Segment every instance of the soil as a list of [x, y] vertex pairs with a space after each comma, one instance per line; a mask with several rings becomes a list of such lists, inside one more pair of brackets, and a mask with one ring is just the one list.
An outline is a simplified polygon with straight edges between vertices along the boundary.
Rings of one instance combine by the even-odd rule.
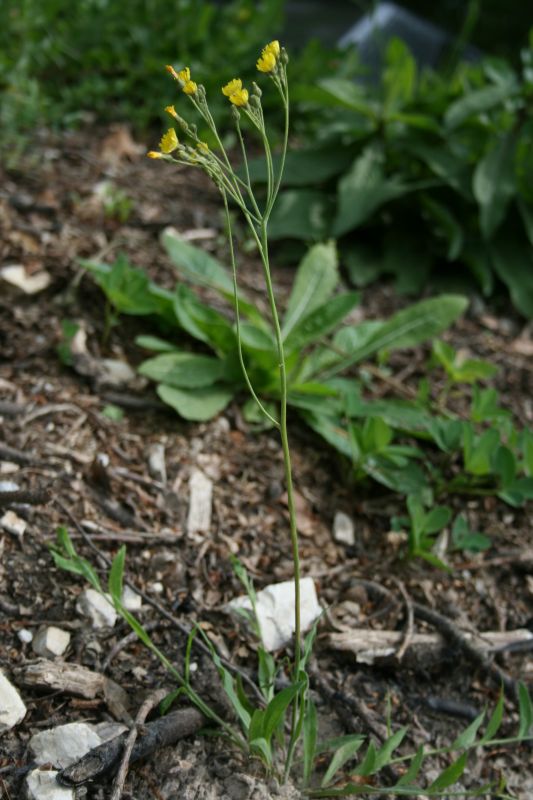
[[[62, 363], [57, 353], [64, 319], [83, 325], [92, 359], [115, 358], [138, 364], [144, 355], [132, 342], [137, 334], [150, 332], [145, 319], [123, 318], [105, 339], [104, 298], [80, 264], [80, 258], [111, 260], [120, 252], [162, 284], [172, 287], [176, 277], [157, 237], [170, 223], [189, 239], [225, 258], [219, 197], [201, 174], [148, 161], [125, 127], [37, 138], [27, 161], [0, 175], [0, 266], [22, 263], [29, 275], [47, 270], [51, 284], [30, 296], [2, 281], [0, 288], [0, 489], [12, 483], [28, 494], [9, 501], [0, 496], [0, 663], [28, 706], [24, 720], [0, 738], [0, 793], [6, 800], [22, 796], [24, 774], [31, 761], [27, 741], [37, 731], [74, 721], [103, 722], [117, 718], [103, 698], [84, 700], [59, 690], [39, 690], [20, 685], [20, 669], [36, 658], [31, 643], [22, 642], [19, 633], [54, 625], [72, 634], [63, 660], [103, 673], [125, 690], [133, 717], [143, 699], [158, 688], [174, 689], [172, 678], [139, 641], [130, 641], [109, 658], [129, 629], [124, 621], [96, 630], [75, 608], [84, 580], [55, 566], [49, 552], [59, 526], [66, 526], [79, 552], [101, 569], [106, 563], [89, 548], [89, 540], [111, 559], [123, 543], [127, 544], [127, 578], [188, 628], [198, 622], [226, 659], [253, 675], [255, 647], [253, 638], [224, 612], [227, 603], [242, 592], [229, 559], [237, 554], [258, 588], [292, 578], [281, 447], [274, 431], [259, 431], [245, 423], [237, 402], [208, 424], [189, 424], [158, 402], [151, 386], [108, 387], [89, 369], [82, 375]], [[330, 649], [328, 634], [354, 627], [406, 631], [409, 606], [415, 602], [439, 612], [463, 631], [509, 631], [533, 626], [533, 535], [528, 508], [514, 509], [491, 497], [450, 499], [455, 512], [465, 511], [472, 527], [491, 537], [491, 549], [481, 554], [449, 553], [450, 574], [405, 558], [405, 542], [390, 533], [390, 517], [403, 512], [401, 499], [382, 487], [353, 485], [347, 465], [297, 420], [291, 419], [290, 430], [301, 535], [302, 572], [315, 578], [318, 597], [328, 610], [320, 624], [312, 670], [312, 686], [325, 736], [359, 731], [372, 738], [384, 731], [390, 706], [394, 726], [410, 725], [402, 750], [413, 753], [421, 743], [434, 747], [451, 742], [479, 710], [496, 702], [499, 686], [450, 645], [436, 662], [392, 659], [369, 666]], [[129, 769], [124, 798], [257, 800], [270, 797], [298, 797], [299, 793], [265, 778], [258, 763], [236, 754], [224, 740], [195, 735], [157, 752]], [[507, 309], [502, 315], [475, 297], [466, 316], [445, 337], [474, 357], [488, 357], [501, 368], [495, 381], [503, 405], [512, 410], [519, 427], [533, 424], [531, 327]], [[530, 748], [523, 746], [473, 754], [462, 780], [465, 788], [504, 778], [508, 791], [523, 800], [533, 797], [533, 771]], [[213, 514], [210, 531], [187, 534], [188, 480], [197, 467], [213, 481]], [[146, 601], [138, 615], [161, 650], [178, 666], [182, 663], [186, 636]], [[364, 292], [361, 318], [383, 317], [407, 303], [384, 284]], [[393, 358], [391, 378], [415, 390], [428, 356], [427, 347]], [[498, 665], [516, 680], [533, 681], [533, 662], [528, 651], [497, 656]], [[132, 202], [126, 221], [119, 220], [120, 210], [103, 210], [100, 182], [111, 181]], [[346, 512], [355, 521], [356, 544], [347, 546], [333, 540], [332, 525], [336, 511]], [[148, 464], [152, 446], [164, 446], [166, 476], [152, 477]], [[109, 798], [109, 779], [78, 788], [78, 797]], [[251, 253], [243, 259], [242, 278], [252, 292], [256, 286], [257, 262]], [[281, 298], [285, 297], [294, 273], [282, 266], [274, 273]], [[508, 698], [503, 732], [510, 735], [516, 726], [516, 707]], [[25, 531], [16, 534], [4, 518], [9, 511], [25, 522]], [[382, 601], [365, 580], [389, 589], [395, 602]], [[427, 768], [434, 777], [448, 762], [438, 757]], [[124, 409], [120, 420], [107, 416], [110, 404]], [[452, 714], [444, 711], [442, 701], [457, 701]], [[417, 632], [431, 627], [415, 618]]]

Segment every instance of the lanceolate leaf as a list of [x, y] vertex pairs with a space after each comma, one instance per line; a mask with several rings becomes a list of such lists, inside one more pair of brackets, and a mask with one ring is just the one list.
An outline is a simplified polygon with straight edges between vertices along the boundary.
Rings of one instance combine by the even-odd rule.
[[503, 220], [509, 203], [516, 190], [514, 171], [514, 161], [515, 137], [511, 132], [498, 141], [495, 145], [478, 164], [474, 173], [473, 182], [473, 191], [480, 208], [480, 218], [481, 230], [486, 238], [490, 238]]
[[299, 266], [289, 300], [287, 310], [283, 321], [282, 332], [285, 339], [292, 329], [304, 318], [321, 305], [326, 302], [333, 292], [339, 280], [338, 271], [336, 249], [333, 242], [316, 245], [309, 250]]
[[285, 342], [287, 352], [298, 350], [310, 343], [325, 336], [338, 326], [351, 310], [359, 303], [360, 295], [354, 292], [350, 292], [336, 296], [317, 308], [298, 322], [288, 336]]
[[235, 391], [227, 387], [217, 386], [188, 390], [171, 387], [161, 383], [157, 388], [157, 393], [162, 400], [173, 408], [184, 418], [191, 421], [205, 421], [211, 419], [223, 410], [233, 397]]

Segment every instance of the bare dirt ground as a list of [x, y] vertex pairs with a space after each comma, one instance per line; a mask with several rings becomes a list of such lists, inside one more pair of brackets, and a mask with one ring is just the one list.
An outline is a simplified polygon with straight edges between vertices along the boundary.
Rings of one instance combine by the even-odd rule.
[[[108, 387], [61, 364], [56, 351], [65, 318], [84, 324], [91, 356], [142, 360], [132, 338], [145, 330], [146, 321], [127, 318], [112, 330], [108, 343], [102, 345], [104, 299], [77, 261], [84, 257], [114, 258], [119, 251], [167, 286], [175, 282], [172, 268], [157, 240], [168, 223], [221, 253], [221, 215], [216, 193], [196, 172], [173, 172], [147, 161], [122, 128], [37, 140], [27, 165], [3, 174], [0, 191], [0, 265], [23, 264], [29, 273], [50, 272], [51, 284], [30, 297], [4, 283], [0, 285], [0, 481], [13, 483], [27, 495], [1, 499], [0, 517], [10, 511], [27, 524], [22, 534], [0, 520], [0, 666], [21, 692], [28, 711], [23, 721], [0, 738], [0, 795], [8, 800], [23, 796], [23, 780], [31, 761], [26, 744], [33, 733], [72, 721], [105, 722], [135, 715], [143, 699], [159, 687], [173, 689], [172, 679], [143, 646], [133, 639], [115, 647], [130, 631], [124, 622], [96, 630], [75, 608], [84, 584], [79, 577], [55, 568], [48, 550], [58, 526], [66, 526], [79, 550], [99, 568], [106, 564], [89, 543], [110, 558], [126, 542], [128, 580], [167, 612], [166, 616], [145, 600], [139, 615], [170, 660], [181, 664], [186, 630], [198, 621], [227, 659], [253, 675], [254, 643], [223, 610], [228, 601], [242, 592], [230, 566], [229, 554], [238, 555], [258, 587], [292, 578], [281, 449], [274, 432], [254, 432], [244, 423], [237, 403], [209, 424], [187, 424], [158, 402], [149, 385], [134, 392]], [[303, 574], [314, 577], [320, 601], [330, 609], [319, 626], [312, 685], [327, 736], [358, 730], [379, 740], [385, 730], [387, 695], [394, 725], [410, 724], [404, 750], [449, 743], [486, 704], [495, 705], [499, 685], [456, 644], [447, 643], [437, 659], [391, 659], [370, 666], [332, 650], [329, 634], [356, 627], [406, 632], [409, 608], [414, 602], [442, 615], [462, 632], [533, 630], [533, 534], [529, 509], [513, 509], [492, 498], [453, 498], [454, 510], [466, 510], [472, 526], [490, 536], [493, 546], [483, 554], [453, 554], [451, 575], [405, 559], [402, 544], [389, 535], [389, 517], [401, 512], [401, 501], [383, 488], [353, 486], [346, 464], [295, 420], [291, 432], [299, 510]], [[223, 742], [192, 735], [130, 767], [124, 798], [227, 798], [245, 800], [284, 796], [274, 782], [263, 781], [258, 763], [244, 761]], [[448, 336], [454, 346], [493, 360], [500, 368], [496, 387], [521, 426], [533, 420], [530, 328], [510, 311], [501, 316], [478, 300]], [[118, 705], [103, 694], [87, 700], [61, 690], [29, 688], [23, 681], [24, 670], [37, 659], [31, 645], [18, 636], [22, 629], [35, 633], [51, 624], [71, 633], [70, 645], [61, 660], [104, 674], [123, 689]], [[524, 746], [473, 755], [463, 786], [468, 787], [505, 776], [507, 789], [523, 800], [533, 797], [531, 750]], [[198, 467], [213, 481], [213, 513], [210, 531], [188, 535], [189, 476]], [[109, 179], [133, 202], [125, 223], [104, 212], [94, 187]], [[362, 306], [365, 318], [384, 316], [402, 303], [386, 285], [367, 291]], [[533, 661], [527, 652], [498, 654], [496, 663], [513, 678], [533, 683]], [[337, 543], [332, 536], [332, 518], [339, 509], [354, 518], [357, 538], [353, 547]], [[393, 362], [414, 384], [429, 354], [422, 348]], [[147, 464], [154, 444], [164, 445], [166, 479], [152, 477]], [[109, 779], [79, 788], [77, 797], [108, 798]], [[507, 700], [504, 731], [512, 732], [517, 716], [513, 701]], [[124, 408], [124, 417], [116, 421], [101, 413], [111, 402]], [[291, 282], [290, 269], [275, 273], [282, 295]], [[254, 285], [254, 259], [249, 257], [243, 280]], [[436, 626], [415, 617], [415, 631], [434, 631]], [[208, 669], [198, 652], [198, 673]], [[430, 765], [434, 771], [446, 765], [444, 759]]]

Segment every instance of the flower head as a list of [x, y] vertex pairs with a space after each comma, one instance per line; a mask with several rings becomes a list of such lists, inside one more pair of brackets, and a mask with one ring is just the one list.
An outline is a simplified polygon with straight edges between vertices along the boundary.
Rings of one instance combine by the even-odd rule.
[[237, 78], [231, 80], [222, 88], [222, 92], [225, 96], [229, 97], [233, 94], [242, 90], [242, 80]]
[[257, 70], [264, 73], [270, 73], [275, 69], [277, 61], [275, 56], [272, 52], [265, 49], [260, 57], [256, 63]]
[[241, 89], [229, 95], [229, 99], [232, 104], [240, 107], [248, 105], [249, 92], [245, 89]]
[[168, 154], [174, 151], [179, 145], [179, 141], [175, 131], [172, 127], [163, 135], [159, 144], [160, 149], [163, 154]]
[[156, 151], [150, 151], [147, 153], [147, 157], [154, 159], [158, 159], [163, 157], [163, 153]]
[[197, 85], [194, 81], [188, 80], [184, 85], [181, 90], [187, 95], [195, 95], [198, 89]]
[[178, 116], [173, 105], [168, 105], [170, 106], [165, 107], [165, 111], [170, 114], [170, 115], [176, 119], [178, 119]]
[[186, 83], [190, 81], [190, 68], [186, 67], [177, 73], [178, 77], [178, 79], [184, 83]]
[[263, 52], [270, 52], [274, 55], [276, 59], [279, 58], [281, 50], [279, 40], [274, 40], [269, 43], [263, 48]]

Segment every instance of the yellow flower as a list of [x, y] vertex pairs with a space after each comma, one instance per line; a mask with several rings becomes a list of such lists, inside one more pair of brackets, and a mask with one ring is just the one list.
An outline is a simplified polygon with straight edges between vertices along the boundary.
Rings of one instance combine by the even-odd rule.
[[280, 45], [278, 40], [273, 40], [263, 48], [262, 55], [267, 55], [265, 54], [270, 53], [277, 59], [280, 55]]
[[256, 64], [258, 71], [265, 73], [270, 73], [275, 69], [276, 65], [276, 58], [274, 54], [270, 51], [263, 50], [263, 54], [258, 60]]
[[158, 159], [163, 157], [162, 153], [155, 151], [150, 151], [147, 153], [147, 157], [154, 159]]
[[190, 81], [190, 68], [186, 67], [179, 72], [178, 73], [178, 79], [184, 83], [186, 83]]
[[160, 149], [164, 154], [168, 154], [174, 151], [179, 145], [179, 141], [175, 131], [172, 127], [163, 136], [159, 144]]
[[187, 81], [182, 88], [182, 91], [187, 95], [192, 95], [196, 94], [197, 90], [197, 85], [194, 81], [188, 80]]
[[165, 107], [165, 111], [175, 118], [176, 120], [177, 118], [177, 114], [173, 105], [168, 105], [170, 106]]
[[228, 82], [222, 89], [222, 93], [227, 97], [229, 97], [233, 94], [242, 90], [242, 83], [241, 79], [236, 78]]
[[245, 89], [240, 89], [229, 96], [230, 102], [236, 106], [245, 106], [248, 104], [249, 92]]
[[209, 147], [207, 143], [202, 141], [198, 141], [197, 146], [198, 150], [205, 154], [209, 152]]

